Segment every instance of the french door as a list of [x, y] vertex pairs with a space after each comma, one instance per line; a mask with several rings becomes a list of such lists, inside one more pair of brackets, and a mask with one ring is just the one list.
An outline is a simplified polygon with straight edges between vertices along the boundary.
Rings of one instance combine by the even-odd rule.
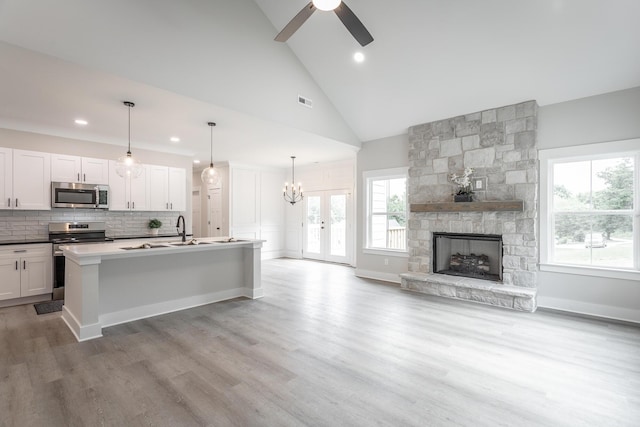
[[305, 192], [304, 198], [305, 202], [304, 242], [303, 257], [313, 259], [341, 263], [350, 263], [352, 236], [351, 203], [351, 196], [347, 190], [326, 190], [328, 191]]

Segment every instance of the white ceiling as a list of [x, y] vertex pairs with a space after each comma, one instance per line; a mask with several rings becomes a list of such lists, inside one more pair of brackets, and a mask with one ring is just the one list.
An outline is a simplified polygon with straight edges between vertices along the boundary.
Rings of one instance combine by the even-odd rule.
[[[120, 102], [127, 99], [137, 103], [132, 113], [132, 141], [134, 146], [189, 155], [206, 161], [209, 155], [209, 129], [205, 122], [215, 120], [214, 159], [287, 167], [290, 155], [298, 155], [297, 164], [337, 160], [353, 156], [362, 141], [406, 133], [408, 126], [531, 99], [545, 105], [640, 85], [640, 2], [636, 0], [482, 0], [397, 0], [392, 2], [351, 0], [347, 3], [374, 36], [374, 42], [362, 49], [333, 13], [317, 11], [285, 45], [272, 40], [278, 32], [307, 2], [303, 0], [135, 0], [111, 0], [107, 2], [16, 0], [0, 0], [0, 127], [126, 145], [126, 108]], [[313, 98], [314, 109], [298, 106], [297, 94]], [[351, 57], [359, 49], [368, 57], [363, 64], [356, 64]], [[91, 124], [79, 129], [72, 120], [81, 115]], [[178, 144], [167, 141], [174, 134], [182, 139]]]

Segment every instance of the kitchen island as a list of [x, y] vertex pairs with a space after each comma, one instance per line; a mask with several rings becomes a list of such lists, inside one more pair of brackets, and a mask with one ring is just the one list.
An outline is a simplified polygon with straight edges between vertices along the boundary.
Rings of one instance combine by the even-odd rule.
[[146, 242], [134, 241], [66, 246], [63, 250], [66, 260], [65, 279], [66, 287], [62, 318], [80, 342], [102, 336], [102, 328], [162, 314], [239, 297], [258, 298], [263, 296], [261, 285], [261, 240], [222, 241], [218, 238], [198, 239], [198, 244], [187, 245], [178, 241], [168, 242]]

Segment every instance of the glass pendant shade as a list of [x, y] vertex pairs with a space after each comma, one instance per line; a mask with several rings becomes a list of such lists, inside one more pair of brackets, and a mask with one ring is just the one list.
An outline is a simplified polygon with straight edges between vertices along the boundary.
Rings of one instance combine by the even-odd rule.
[[116, 165], [116, 172], [119, 176], [124, 177], [136, 178], [140, 176], [143, 169], [143, 165], [138, 162], [138, 160], [133, 157], [129, 151], [127, 154], [118, 158]]
[[120, 176], [126, 178], [136, 178], [140, 176], [143, 170], [143, 165], [131, 155], [131, 109], [136, 105], [132, 102], [124, 101], [124, 105], [128, 107], [128, 149], [126, 154], [118, 158], [116, 165], [116, 173]]
[[333, 10], [339, 6], [341, 2], [341, 0], [312, 0], [313, 5], [318, 9], [324, 11], [329, 11]]
[[213, 122], [207, 122], [211, 130], [211, 143], [210, 150], [211, 156], [210, 161], [210, 165], [202, 171], [201, 176], [201, 180], [203, 184], [210, 186], [214, 186], [220, 184], [220, 177], [217, 171], [214, 167], [212, 159], [213, 145], [213, 128], [217, 124]]

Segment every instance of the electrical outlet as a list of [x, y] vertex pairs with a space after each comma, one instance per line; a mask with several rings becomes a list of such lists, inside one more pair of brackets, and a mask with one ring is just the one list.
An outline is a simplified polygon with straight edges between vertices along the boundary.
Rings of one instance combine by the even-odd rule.
[[384, 260], [384, 265], [389, 265], [389, 260], [390, 259], [386, 258]]

